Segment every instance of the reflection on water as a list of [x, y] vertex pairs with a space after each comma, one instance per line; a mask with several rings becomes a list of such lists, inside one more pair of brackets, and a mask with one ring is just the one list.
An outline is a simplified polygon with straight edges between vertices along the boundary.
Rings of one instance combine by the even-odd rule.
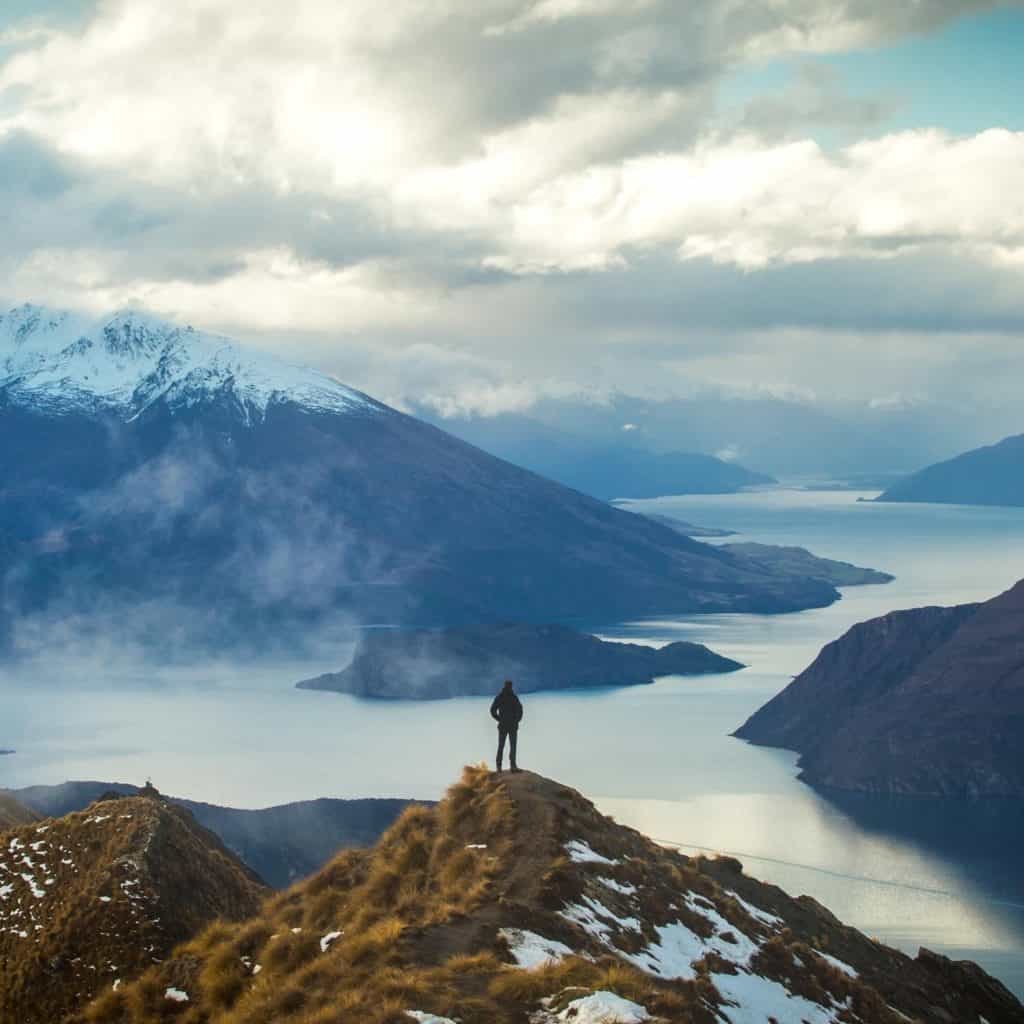
[[[603, 626], [600, 633], [660, 644], [677, 639], [697, 639], [750, 666], [738, 674], [690, 679], [667, 678], [645, 688], [529, 695], [520, 746], [522, 764], [579, 788], [617, 819], [662, 839], [737, 853], [750, 873], [818, 899], [847, 922], [913, 953], [922, 945], [979, 961], [1024, 995], [1024, 917], [1019, 860], [1021, 814], [991, 813], [986, 821], [969, 818], [970, 808], [941, 810], [938, 801], [913, 810], [819, 794], [795, 780], [795, 755], [746, 745], [727, 735], [814, 658], [820, 648], [857, 621], [900, 607], [983, 599], [1010, 585], [1024, 562], [1024, 510], [858, 504], [850, 493], [772, 492], [741, 496], [677, 498], [642, 503], [693, 522], [739, 530], [742, 539], [802, 544], [817, 552], [897, 573], [893, 584], [850, 589], [830, 608], [783, 616], [726, 615]], [[15, 786], [77, 778], [140, 782], [150, 775], [165, 792], [236, 806], [258, 806], [319, 796], [439, 796], [463, 764], [493, 758], [494, 732], [484, 699], [379, 703], [291, 688], [294, 680], [340, 666], [307, 664], [181, 674], [148, 672], [116, 678], [60, 671], [0, 675], [0, 746], [18, 747], [17, 756], [0, 758], [0, 785]]]

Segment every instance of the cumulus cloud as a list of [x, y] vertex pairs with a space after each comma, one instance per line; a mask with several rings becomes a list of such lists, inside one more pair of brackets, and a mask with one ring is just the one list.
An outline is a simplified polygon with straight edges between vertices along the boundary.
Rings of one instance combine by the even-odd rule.
[[[395, 402], [413, 394], [444, 410], [510, 411], [568, 387], [689, 388], [698, 373], [742, 387], [755, 348], [774, 343], [777, 360], [792, 366], [803, 332], [861, 332], [864, 351], [876, 349], [882, 333], [961, 330], [987, 352], [1024, 327], [1020, 277], [1024, 264], [1024, 134], [998, 128], [961, 138], [932, 127], [879, 135], [882, 99], [846, 96], [835, 74], [805, 58], [890, 41], [995, 5], [985, 0], [931, 0], [907, 5], [871, 0], [730, 0], [684, 5], [666, 0], [395, 0], [391, 3], [253, 0], [242, 7], [228, 0], [107, 0], [70, 24], [11, 21], [0, 56], [0, 263], [7, 300], [33, 299], [96, 309], [132, 304], [294, 351]], [[718, 86], [736, 67], [780, 57], [802, 61], [791, 88], [747, 103], [738, 120], [717, 110]], [[839, 125], [862, 136], [837, 149], [800, 134], [811, 124]], [[809, 388], [800, 365], [789, 388]]]

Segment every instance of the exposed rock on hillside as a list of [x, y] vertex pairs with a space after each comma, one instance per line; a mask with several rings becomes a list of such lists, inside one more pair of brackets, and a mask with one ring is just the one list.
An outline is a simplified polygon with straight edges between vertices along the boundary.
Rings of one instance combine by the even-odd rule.
[[800, 751], [802, 777], [813, 783], [843, 789], [912, 794], [972, 796], [1024, 796], [1024, 586], [1024, 581], [988, 602], [947, 608], [931, 607], [897, 612], [857, 625], [821, 651], [817, 659], [782, 692], [753, 715], [735, 734], [752, 742]]
[[259, 916], [239, 926], [215, 926], [148, 971], [140, 981], [95, 1003], [85, 1015], [90, 1024], [138, 1024], [174, 1020], [230, 1024], [461, 1022], [465, 1024], [638, 1024], [642, 1021], [781, 1024], [904, 1024], [908, 1021], [1020, 1024], [1024, 1008], [1002, 985], [972, 964], [954, 963], [924, 951], [914, 960], [846, 927], [810, 897], [795, 898], [746, 876], [735, 859], [692, 859], [664, 848], [601, 815], [578, 793], [530, 773], [496, 776], [474, 768], [437, 808], [409, 810], [370, 852], [346, 852], [315, 877], [270, 901]]
[[344, 670], [298, 683], [299, 688], [345, 692], [368, 697], [425, 699], [494, 694], [505, 678], [512, 678], [520, 691], [646, 684], [663, 675], [691, 675], [733, 671], [743, 667], [740, 663], [716, 654], [702, 645], [680, 641], [659, 649], [637, 644], [610, 642], [563, 626], [507, 624], [439, 630], [376, 630], [363, 632], [352, 664]]
[[97, 994], [117, 987], [169, 954], [173, 947], [216, 918], [237, 920], [256, 914], [266, 890], [262, 883], [186, 812], [159, 799], [138, 797], [99, 801], [83, 812], [4, 832], [0, 849], [0, 1021], [22, 1024], [59, 1024]]

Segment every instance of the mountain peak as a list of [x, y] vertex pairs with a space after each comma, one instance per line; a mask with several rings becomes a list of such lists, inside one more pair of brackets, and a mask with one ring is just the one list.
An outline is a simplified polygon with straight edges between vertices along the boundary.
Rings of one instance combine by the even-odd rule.
[[224, 337], [184, 327], [131, 307], [96, 319], [25, 303], [0, 316], [0, 391], [12, 404], [58, 413], [76, 412], [113, 414], [128, 420], [159, 401], [174, 409], [227, 400], [246, 421], [262, 419], [270, 404], [287, 402], [318, 412], [381, 411], [385, 408], [366, 396], [313, 369], [292, 364]]
[[268, 902], [259, 916], [236, 928], [214, 927], [128, 987], [87, 1011], [90, 1024], [144, 1024], [165, 1018], [171, 988], [188, 1000], [189, 1014], [210, 1024], [354, 1020], [375, 1024], [518, 1021], [540, 1024], [593, 1021], [615, 1024], [665, 1020], [712, 1024], [770, 1020], [816, 1024], [902, 1024], [908, 1019], [1024, 1022], [1024, 1006], [978, 968], [925, 953], [913, 960], [843, 925], [819, 904], [748, 877], [734, 858], [688, 858], [610, 820], [574, 790], [529, 772], [498, 775], [471, 767], [438, 806], [410, 808], [371, 850], [347, 850], [316, 875]]

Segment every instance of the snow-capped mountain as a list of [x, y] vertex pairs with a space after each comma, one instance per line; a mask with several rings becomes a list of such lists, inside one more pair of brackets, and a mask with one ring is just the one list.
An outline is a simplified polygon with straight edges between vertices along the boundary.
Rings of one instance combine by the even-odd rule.
[[289, 401], [324, 413], [375, 408], [378, 403], [323, 374], [247, 348], [230, 339], [179, 326], [136, 311], [125, 311], [97, 319], [25, 304], [0, 317], [0, 388], [12, 401], [40, 406], [54, 412], [106, 410], [131, 419], [160, 399], [173, 406], [188, 406], [212, 400], [231, 400], [245, 418], [262, 418], [272, 402]]
[[63, 649], [80, 641], [126, 634], [133, 644], [179, 652], [250, 644], [292, 647], [327, 628], [371, 622], [447, 625], [501, 621], [605, 621], [665, 612], [744, 610], [779, 611], [829, 604], [839, 594], [822, 580], [781, 575], [502, 461], [318, 373], [295, 367], [231, 341], [134, 313], [94, 320], [23, 306], [0, 319], [0, 628], [0, 650]]

